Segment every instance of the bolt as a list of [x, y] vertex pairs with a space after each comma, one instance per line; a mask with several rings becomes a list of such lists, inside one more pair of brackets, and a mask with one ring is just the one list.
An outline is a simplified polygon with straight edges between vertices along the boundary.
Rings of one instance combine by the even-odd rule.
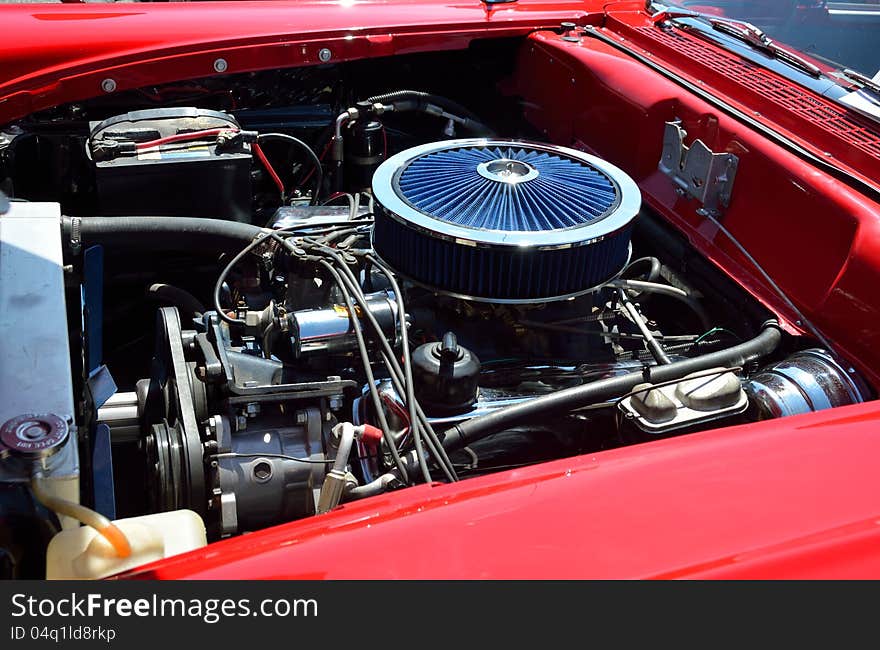
[[115, 91], [117, 87], [115, 80], [111, 78], [107, 78], [102, 81], [101, 86], [102, 90], [107, 93], [111, 93]]
[[318, 53], [318, 57], [321, 62], [329, 62], [332, 57], [332, 52], [327, 48], [321, 48]]
[[297, 411], [295, 416], [295, 420], [297, 424], [306, 424], [308, 419], [308, 415], [306, 411]]
[[240, 431], [247, 429], [247, 417], [243, 415], [236, 416], [236, 430]]
[[245, 411], [247, 417], [252, 418], [260, 413], [260, 404], [255, 402], [251, 402], [246, 404]]
[[222, 58], [219, 58], [214, 61], [213, 66], [214, 70], [219, 73], [225, 72], [228, 68], [228, 64], [226, 60]]

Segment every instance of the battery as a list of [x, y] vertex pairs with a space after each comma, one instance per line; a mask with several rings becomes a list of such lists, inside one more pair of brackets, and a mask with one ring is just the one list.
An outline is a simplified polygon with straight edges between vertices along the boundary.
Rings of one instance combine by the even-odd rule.
[[[251, 178], [252, 158], [250, 145], [238, 138], [224, 143], [215, 136], [198, 137], [195, 133], [220, 130], [229, 135], [241, 129], [233, 116], [223, 112], [187, 107], [135, 111], [90, 124], [88, 153], [95, 166], [99, 213], [108, 216], [177, 216], [218, 218], [244, 222], [251, 221]], [[157, 146], [143, 146], [159, 140], [166, 142]]]

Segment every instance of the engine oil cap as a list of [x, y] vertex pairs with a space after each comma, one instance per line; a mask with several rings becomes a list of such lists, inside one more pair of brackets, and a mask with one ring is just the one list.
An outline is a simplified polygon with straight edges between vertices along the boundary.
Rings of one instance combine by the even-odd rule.
[[69, 433], [69, 427], [67, 421], [54, 414], [24, 414], [6, 421], [0, 428], [0, 442], [4, 448], [3, 452], [10, 452], [29, 457], [43, 457], [51, 455], [66, 441]]

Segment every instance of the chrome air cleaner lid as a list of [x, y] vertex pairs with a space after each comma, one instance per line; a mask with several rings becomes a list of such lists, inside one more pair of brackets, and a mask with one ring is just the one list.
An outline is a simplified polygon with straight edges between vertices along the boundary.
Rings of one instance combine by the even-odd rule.
[[[634, 182], [618, 168], [584, 152], [543, 144], [500, 140], [472, 139], [432, 143], [404, 151], [388, 159], [378, 169], [373, 180], [374, 196], [378, 204], [374, 242], [378, 254], [401, 274], [437, 290], [494, 302], [530, 302], [555, 299], [587, 291], [617, 274], [626, 262], [629, 250], [629, 228], [640, 207], [640, 194]], [[591, 250], [562, 252], [585, 247]]]

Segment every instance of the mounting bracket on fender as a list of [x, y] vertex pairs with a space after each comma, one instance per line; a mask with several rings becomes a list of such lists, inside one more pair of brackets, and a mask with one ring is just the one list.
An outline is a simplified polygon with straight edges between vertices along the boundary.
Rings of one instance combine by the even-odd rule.
[[673, 180], [679, 194], [693, 198], [701, 202], [702, 206], [697, 212], [717, 216], [729, 205], [739, 159], [732, 153], [714, 153], [700, 140], [695, 140], [689, 148], [683, 143], [687, 133], [682, 127], [680, 119], [665, 123], [662, 154], [657, 168]]

